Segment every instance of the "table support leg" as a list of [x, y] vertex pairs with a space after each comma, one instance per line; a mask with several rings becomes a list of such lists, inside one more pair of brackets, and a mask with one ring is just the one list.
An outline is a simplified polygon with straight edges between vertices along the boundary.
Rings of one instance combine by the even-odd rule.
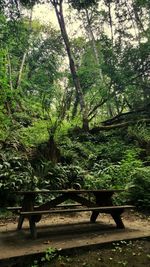
[[97, 218], [99, 214], [99, 212], [97, 211], [93, 211], [91, 216], [90, 221], [91, 223], [95, 223]]
[[21, 215], [19, 217], [18, 223], [17, 230], [21, 230], [22, 228], [23, 223], [24, 219], [24, 217], [25, 216]]
[[118, 229], [124, 229], [125, 227], [122, 221], [121, 216], [120, 214], [116, 213], [111, 213], [111, 215], [114, 220], [116, 224]]
[[33, 218], [32, 219], [32, 215], [29, 219], [29, 223], [31, 235], [32, 238], [35, 239], [37, 238], [37, 235], [36, 224]]

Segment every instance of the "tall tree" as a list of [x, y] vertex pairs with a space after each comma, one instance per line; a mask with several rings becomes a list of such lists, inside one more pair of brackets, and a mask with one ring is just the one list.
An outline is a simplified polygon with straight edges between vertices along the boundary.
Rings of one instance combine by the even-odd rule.
[[65, 45], [69, 61], [70, 71], [71, 71], [72, 77], [76, 91], [78, 95], [80, 103], [82, 115], [83, 127], [84, 130], [88, 130], [89, 129], [87, 109], [86, 104], [84, 98], [83, 92], [81, 87], [79, 78], [77, 72], [76, 66], [74, 61], [71, 49], [71, 47], [69, 39], [66, 28], [63, 11], [63, 0], [50, 0], [55, 9], [56, 14], [60, 28], [61, 32]]
[[98, 51], [95, 38], [93, 31], [93, 25], [95, 21], [94, 17], [97, 15], [98, 4], [98, 0], [91, 0], [75, 1], [71, 0], [68, 2], [72, 4], [70, 5], [79, 12], [80, 15], [81, 13], [81, 19], [83, 23], [86, 33], [87, 31], [88, 38], [91, 43], [91, 44], [93, 51], [95, 57], [96, 63], [99, 69], [99, 74], [101, 79], [103, 78], [102, 76], [102, 72], [100, 66], [100, 60]]

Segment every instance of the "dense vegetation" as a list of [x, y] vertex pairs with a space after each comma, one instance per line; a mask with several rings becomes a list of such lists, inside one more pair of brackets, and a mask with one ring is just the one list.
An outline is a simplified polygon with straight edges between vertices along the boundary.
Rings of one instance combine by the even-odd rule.
[[[149, 13], [150, 5], [148, 0], [121, 1], [116, 0], [108, 1], [98, 0], [92, 1], [88, 0], [76, 1], [51, 0], [47, 1], [55, 10], [60, 30], [54, 29], [53, 24], [43, 25], [37, 20], [33, 20], [34, 9], [38, 1], [12, 0], [0, 0], [0, 7], [0, 148], [0, 198], [2, 207], [18, 200], [10, 196], [10, 190], [69, 188], [76, 182], [80, 183], [83, 188], [127, 188], [129, 193], [123, 193], [121, 198], [116, 200], [120, 202], [128, 201], [143, 209], [148, 209], [150, 201], [150, 101], [149, 58], [150, 41]], [[68, 18], [77, 20], [80, 26], [79, 34], [68, 35], [67, 22]]]

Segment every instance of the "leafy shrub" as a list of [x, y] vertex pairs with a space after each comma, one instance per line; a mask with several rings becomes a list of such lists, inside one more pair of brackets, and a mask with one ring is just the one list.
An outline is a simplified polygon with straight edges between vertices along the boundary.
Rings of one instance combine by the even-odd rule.
[[84, 180], [85, 184], [85, 188], [88, 189], [107, 189], [112, 188], [112, 180], [111, 176], [106, 174], [104, 178], [104, 176], [102, 177], [97, 177], [93, 175], [89, 174], [88, 174], [84, 176], [86, 177], [85, 178]]
[[124, 152], [124, 156], [121, 161], [115, 164], [110, 161], [110, 159], [106, 159], [100, 160], [94, 163], [93, 167], [89, 170], [88, 174], [85, 178], [85, 183], [86, 187], [91, 188], [114, 188], [118, 189], [125, 188], [127, 183], [131, 180], [131, 176], [135, 170], [137, 168], [142, 167], [142, 162], [136, 157], [138, 157], [138, 153], [139, 152], [134, 149], [129, 149]]
[[75, 152], [74, 146], [75, 146], [74, 142], [72, 142], [70, 138], [66, 137], [64, 138], [63, 139], [63, 140], [60, 145], [61, 151], [61, 159], [62, 163], [67, 164], [77, 164], [79, 158], [78, 156], [77, 149]]
[[142, 168], [137, 168], [134, 172], [131, 177], [131, 181], [128, 185], [129, 189], [129, 196], [131, 201], [138, 207], [142, 209], [146, 209], [149, 210], [150, 208], [150, 167], [144, 167]]
[[10, 117], [9, 117], [5, 114], [3, 112], [3, 108], [0, 104], [0, 123], [1, 121], [0, 126], [0, 141], [3, 140], [1, 141], [5, 140], [9, 132], [9, 129], [12, 124]]
[[27, 147], [31, 147], [46, 141], [46, 139], [47, 141], [49, 136], [48, 131], [48, 122], [44, 120], [39, 120], [32, 123], [32, 126], [30, 126], [26, 128], [23, 128], [17, 132], [19, 132], [19, 138], [23, 144]]
[[32, 121], [31, 116], [27, 115], [28, 114], [21, 112], [23, 113], [19, 112], [20, 113], [15, 112], [13, 115], [13, 117], [15, 120], [16, 121], [21, 125], [19, 126], [27, 127], [31, 125], [32, 123]]
[[137, 140], [141, 141], [150, 142], [150, 127], [148, 127], [144, 124], [141, 124], [137, 125], [133, 127], [133, 126], [128, 128], [128, 135], [131, 136], [135, 137]]
[[138, 160], [138, 155], [140, 150], [133, 148], [135, 149], [129, 149], [124, 152], [124, 155], [122, 159], [118, 164], [119, 165], [118, 168], [115, 169], [114, 172], [111, 172], [113, 176], [114, 182], [118, 187], [125, 187], [128, 182], [131, 181], [133, 172], [138, 168], [142, 167], [142, 162], [139, 158]]
[[109, 140], [109, 142], [102, 144], [101, 145], [99, 149], [98, 159], [108, 159], [112, 161], [110, 162], [117, 162], [121, 160], [123, 156], [125, 151], [129, 148], [129, 146], [127, 147], [123, 141], [116, 138], [117, 139], [112, 138], [114, 139]]
[[77, 140], [71, 141], [71, 139], [67, 138], [65, 138], [61, 143], [60, 148], [61, 146], [62, 161], [65, 163], [82, 166], [87, 165], [88, 159], [90, 154], [91, 154], [95, 152], [95, 148], [93, 148], [94, 146], [89, 142], [81, 143]]
[[34, 176], [34, 172], [32, 167], [31, 165], [26, 158], [16, 155], [16, 154], [9, 151], [10, 152], [1, 153], [0, 156], [0, 191], [1, 205], [8, 205], [10, 202], [12, 205], [12, 199], [13, 197], [13, 202], [15, 202], [16, 196], [12, 197], [10, 193], [11, 192], [17, 190], [30, 190], [35, 189], [36, 186], [38, 181], [36, 176]]
[[47, 189], [57, 189], [70, 188], [72, 187], [74, 183], [78, 183], [82, 185], [83, 184], [84, 174], [83, 170], [78, 166], [70, 164], [71, 165], [63, 165], [60, 163], [54, 165], [51, 161], [43, 162], [36, 168], [37, 175], [39, 175], [39, 179], [38, 188]]
[[32, 267], [36, 267], [43, 266], [43, 263], [44, 265], [45, 266], [44, 262], [45, 263], [49, 263], [57, 256], [58, 252], [56, 248], [55, 248], [48, 247], [45, 252], [45, 254], [42, 258], [38, 260], [34, 260], [34, 262], [32, 266], [30, 265]]

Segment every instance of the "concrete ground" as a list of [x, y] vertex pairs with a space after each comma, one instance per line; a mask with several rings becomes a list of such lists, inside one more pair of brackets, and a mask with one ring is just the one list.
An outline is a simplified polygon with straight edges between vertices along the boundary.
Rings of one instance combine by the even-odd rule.
[[23, 230], [19, 231], [16, 230], [17, 226], [17, 221], [16, 219], [9, 221], [10, 220], [0, 221], [0, 267], [5, 260], [6, 260], [27, 255], [31, 255], [45, 252], [48, 247], [52, 247], [56, 248], [60, 250], [76, 248], [90, 246], [96, 246], [107, 243], [123, 240], [135, 239], [143, 237], [150, 237], [150, 217], [144, 218], [132, 212], [129, 213], [124, 213], [123, 220], [126, 227], [125, 229], [116, 229], [115, 224], [112, 219], [109, 215], [103, 215], [99, 216], [96, 224], [89, 223], [89, 213], [60, 216], [60, 215], [44, 217], [37, 225], [38, 236], [36, 240], [31, 239], [27, 220], [23, 226]]

